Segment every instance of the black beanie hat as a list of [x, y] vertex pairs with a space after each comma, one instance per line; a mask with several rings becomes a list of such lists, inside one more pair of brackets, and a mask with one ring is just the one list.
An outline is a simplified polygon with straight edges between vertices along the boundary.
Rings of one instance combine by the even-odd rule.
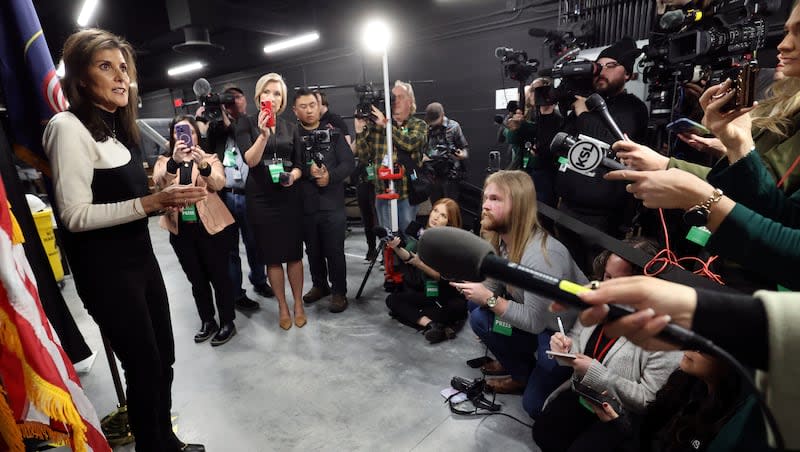
[[635, 41], [630, 37], [625, 36], [619, 41], [603, 50], [599, 55], [597, 59], [604, 58], [610, 58], [615, 60], [623, 66], [628, 74], [633, 74], [633, 64], [636, 59], [642, 52], [642, 50], [638, 48]]

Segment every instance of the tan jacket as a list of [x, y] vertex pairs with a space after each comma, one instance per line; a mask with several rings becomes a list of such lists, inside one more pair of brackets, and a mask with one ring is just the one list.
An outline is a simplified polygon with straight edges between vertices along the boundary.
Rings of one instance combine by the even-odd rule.
[[[212, 235], [217, 233], [234, 223], [234, 218], [216, 192], [224, 188], [226, 180], [223, 167], [217, 156], [213, 154], [207, 154], [205, 160], [211, 167], [211, 173], [207, 178], [199, 175], [198, 165], [193, 165], [191, 179], [194, 186], [207, 188], [208, 194], [207, 198], [197, 203], [197, 213], [208, 233]], [[179, 185], [179, 179], [176, 174], [169, 174], [166, 169], [169, 158], [160, 155], [155, 164], [153, 172], [153, 179], [156, 185], [161, 189], [171, 185]], [[159, 223], [161, 227], [174, 234], [178, 234], [179, 212], [173, 211], [163, 215]]]

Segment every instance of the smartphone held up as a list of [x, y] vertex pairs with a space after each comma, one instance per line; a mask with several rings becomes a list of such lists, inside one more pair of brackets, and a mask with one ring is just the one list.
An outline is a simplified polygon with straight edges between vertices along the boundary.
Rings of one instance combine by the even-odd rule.
[[269, 100], [261, 100], [260, 110], [263, 112], [266, 118], [266, 125], [269, 127], [275, 127], [276, 120], [273, 109], [273, 103]]

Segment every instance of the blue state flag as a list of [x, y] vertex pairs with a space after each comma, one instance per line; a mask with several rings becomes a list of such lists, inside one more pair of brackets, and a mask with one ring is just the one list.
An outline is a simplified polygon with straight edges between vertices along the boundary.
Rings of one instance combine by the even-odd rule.
[[10, 133], [15, 154], [23, 161], [50, 177], [50, 169], [42, 147], [41, 140], [44, 128], [49, 120], [54, 114], [67, 109], [67, 102], [62, 91], [59, 79], [36, 12], [31, 0], [0, 0], [0, 79], [6, 100], [11, 128]]

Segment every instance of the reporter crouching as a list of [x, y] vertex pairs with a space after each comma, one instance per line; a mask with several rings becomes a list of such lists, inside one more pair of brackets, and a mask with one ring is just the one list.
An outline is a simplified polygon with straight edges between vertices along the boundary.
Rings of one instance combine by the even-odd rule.
[[[398, 237], [387, 244], [393, 249], [395, 254], [410, 267], [404, 279], [404, 291], [391, 294], [385, 299], [391, 315], [403, 323], [422, 328], [426, 339], [433, 344], [454, 338], [467, 316], [466, 299], [434, 270], [426, 265], [413, 251], [415, 243], [402, 247]], [[461, 227], [460, 206], [451, 198], [441, 198], [434, 205], [430, 214], [427, 226], [429, 228], [444, 226]]]
[[[225, 186], [225, 176], [222, 164], [215, 154], [207, 154], [198, 146], [199, 130], [196, 122], [191, 116], [177, 116], [170, 126], [170, 156], [161, 155], [154, 166], [153, 178], [158, 187], [163, 188], [172, 185], [191, 185], [204, 188], [209, 192], [206, 199], [179, 211], [173, 209], [161, 217], [160, 226], [170, 232], [170, 242], [183, 269], [192, 286], [192, 292], [201, 321], [201, 328], [194, 337], [194, 342], [201, 343], [213, 337], [210, 345], [217, 346], [226, 343], [236, 334], [234, 303], [234, 290], [228, 269], [228, 251], [232, 245], [234, 237], [230, 226], [234, 223], [234, 219], [216, 192]], [[188, 136], [180, 140], [175, 128], [188, 127], [192, 139], [187, 143]], [[219, 326], [215, 319], [214, 298], [219, 312]], [[212, 285], [216, 295], [212, 297]]]

